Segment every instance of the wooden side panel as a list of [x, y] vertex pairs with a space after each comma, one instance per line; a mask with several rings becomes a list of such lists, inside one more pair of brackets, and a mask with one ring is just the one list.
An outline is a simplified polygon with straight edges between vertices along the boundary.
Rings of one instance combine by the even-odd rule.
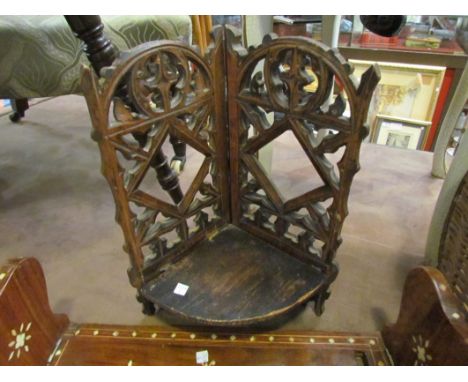
[[394, 325], [384, 329], [382, 333], [385, 343], [396, 365], [468, 365], [468, 325], [464, 319], [460, 309], [459, 303], [453, 294], [443, 274], [435, 268], [427, 267], [418, 267], [410, 272], [405, 284], [398, 320]]
[[[348, 213], [347, 201], [354, 174], [359, 170], [359, 154], [361, 142], [368, 132], [365, 122], [371, 97], [380, 77], [378, 66], [372, 66], [363, 75], [359, 84], [352, 74], [352, 68], [338, 52], [311, 39], [300, 37], [279, 38], [274, 34], [266, 35], [261, 45], [243, 49], [235, 29], [227, 28], [226, 33], [228, 101], [229, 109], [232, 222], [256, 236], [260, 237], [289, 254], [320, 269], [326, 275], [327, 281], [317, 300], [316, 313], [321, 314], [329, 285], [338, 273], [334, 258], [341, 241], [342, 225]], [[279, 149], [288, 141], [288, 151], [295, 146], [298, 150], [292, 155], [300, 165], [296, 168], [291, 161], [286, 167], [283, 162], [290, 161], [288, 154], [278, 154], [278, 159], [269, 171], [260, 160], [262, 150], [270, 148], [275, 157], [275, 141]], [[308, 184], [292, 192], [298, 179], [283, 181], [287, 174], [283, 168], [299, 172]]]
[[45, 281], [42, 269], [37, 260], [33, 258], [11, 260], [7, 265], [0, 267], [0, 365], [45, 365], [56, 344], [68, 325], [69, 321], [66, 315], [59, 315], [53, 314], [49, 306]]
[[[90, 72], [85, 70], [82, 83], [94, 127], [93, 137], [99, 144], [102, 162], [102, 171], [110, 185], [116, 204], [116, 219], [121, 226], [125, 237], [125, 249], [131, 260], [130, 278], [132, 285], [138, 288], [157, 273], [163, 265], [177, 260], [229, 218], [226, 140], [224, 114], [223, 52], [222, 33], [218, 33], [208, 55], [203, 58], [195, 49], [180, 42], [160, 41], [143, 44], [119, 55], [112, 65], [101, 70], [102, 77], [99, 82]], [[191, 171], [176, 173], [168, 167], [167, 159], [162, 150], [175, 140], [191, 151], [192, 157], [185, 163], [185, 167], [192, 166]], [[126, 96], [121, 95], [123, 88]]]
[[239, 142], [239, 120], [238, 115], [240, 111], [239, 105], [235, 102], [230, 102], [236, 97], [239, 80], [239, 58], [247, 56], [247, 52], [241, 43], [241, 33], [235, 29], [225, 29], [226, 59], [226, 65], [227, 103], [229, 134], [229, 157], [230, 169], [229, 168], [230, 179], [231, 222], [239, 225], [240, 215], [239, 203], [240, 199], [240, 176], [239, 171], [240, 155], [238, 145], [233, 143]]

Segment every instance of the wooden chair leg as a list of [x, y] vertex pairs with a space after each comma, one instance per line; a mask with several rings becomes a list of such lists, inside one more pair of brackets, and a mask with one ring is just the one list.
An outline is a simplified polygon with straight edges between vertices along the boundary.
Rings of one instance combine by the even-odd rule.
[[155, 305], [150, 301], [144, 297], [143, 296], [139, 291], [136, 297], [137, 301], [141, 303], [142, 305], [142, 312], [143, 314], [151, 316], [155, 314], [156, 310], [157, 310]]
[[14, 112], [9, 115], [10, 120], [15, 123], [19, 122], [24, 116], [25, 115], [25, 111], [29, 108], [28, 99], [26, 98], [21, 98], [19, 99], [12, 99], [11, 102], [12, 107], [13, 111]]
[[321, 316], [323, 314], [325, 301], [329, 298], [330, 294], [331, 293], [327, 290], [329, 289], [325, 289], [319, 294], [318, 294], [315, 300], [314, 311], [317, 316]]
[[162, 150], [158, 150], [155, 155], [151, 165], [156, 171], [158, 181], [163, 189], [168, 192], [174, 202], [177, 204], [182, 200], [183, 194], [179, 184], [177, 173], [170, 167], [167, 161], [167, 158]]

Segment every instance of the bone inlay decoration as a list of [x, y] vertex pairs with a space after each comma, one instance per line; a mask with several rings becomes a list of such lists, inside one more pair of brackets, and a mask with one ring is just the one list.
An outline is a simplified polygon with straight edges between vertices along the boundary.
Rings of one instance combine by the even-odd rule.
[[11, 331], [11, 335], [13, 336], [14, 340], [9, 343], [7, 347], [12, 348], [9, 356], [8, 361], [11, 361], [16, 355], [16, 358], [20, 358], [23, 349], [25, 352], [29, 352], [29, 347], [27, 343], [32, 337], [28, 332], [31, 327], [31, 321], [27, 324], [21, 323], [19, 330], [13, 329]]
[[424, 340], [422, 336], [421, 335], [417, 336], [412, 336], [412, 339], [415, 346], [411, 349], [415, 352], [417, 357], [414, 363], [414, 365], [427, 365], [428, 361], [432, 361], [432, 357], [429, 353], [428, 355], [429, 344], [429, 340]]

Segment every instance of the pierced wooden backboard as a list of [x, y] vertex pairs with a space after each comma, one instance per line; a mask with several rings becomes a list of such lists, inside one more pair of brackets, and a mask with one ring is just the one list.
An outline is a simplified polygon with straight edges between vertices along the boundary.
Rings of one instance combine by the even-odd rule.
[[[85, 68], [83, 74], [83, 86], [93, 123], [93, 137], [99, 144], [102, 161], [102, 171], [109, 183], [117, 206], [116, 219], [122, 227], [125, 238], [125, 250], [129, 253], [132, 265], [130, 276], [134, 286], [140, 286], [143, 280], [143, 270], [152, 270], [165, 261], [187, 250], [217, 226], [226, 223], [228, 215], [227, 197], [227, 158], [222, 134], [224, 129], [221, 100], [219, 89], [223, 84], [215, 84], [214, 68], [222, 57], [221, 35], [212, 47], [210, 56], [204, 59], [194, 50], [180, 42], [162, 41], [147, 43], [121, 55], [111, 67], [103, 69], [100, 81], [89, 68]], [[181, 196], [171, 194], [171, 190], [183, 185], [180, 179], [168, 170], [161, 175], [157, 170], [167, 163], [162, 149], [170, 137], [175, 137], [187, 144], [197, 158], [195, 177], [185, 180], [185, 188]], [[166, 187], [162, 190], [157, 181], [166, 180]]]
[[[352, 74], [352, 68], [338, 52], [310, 39], [299, 37], [278, 38], [267, 35], [260, 46], [246, 50], [240, 44], [239, 36], [230, 31], [228, 35], [227, 72], [229, 95], [231, 155], [231, 202], [233, 221], [248, 231], [261, 237], [291, 254], [333, 273], [332, 260], [341, 241], [340, 234], [343, 222], [348, 212], [347, 201], [353, 176], [359, 169], [359, 151], [362, 139], [369, 133], [365, 121], [371, 96], [380, 78], [378, 68], [374, 65], [364, 74], [359, 84]], [[317, 183], [295, 195], [287, 195], [290, 189], [277, 187], [281, 181], [273, 172], [269, 174], [258, 158], [258, 154], [266, 145], [270, 145], [282, 135], [289, 135], [288, 139], [295, 142], [304, 152], [304, 160], [311, 165], [301, 176], [305, 178], [316, 176]], [[346, 101], [349, 106], [345, 117]]]
[[[203, 57], [194, 49], [179, 42], [162, 41], [145, 44], [120, 55], [113, 65], [102, 70], [100, 79], [89, 69], [84, 68], [83, 85], [94, 128], [93, 138], [99, 143], [102, 161], [102, 172], [110, 184], [117, 207], [116, 219], [123, 229], [126, 250], [131, 260], [130, 278], [133, 285], [140, 288], [166, 270], [165, 265], [177, 262], [181, 256], [189, 255], [194, 245], [205, 239], [210, 240], [219, 228], [233, 224], [306, 263], [321, 275], [313, 288], [284, 308], [284, 312], [313, 295], [317, 302], [316, 309], [320, 314], [330, 284], [338, 272], [332, 260], [340, 243], [341, 228], [347, 213], [347, 200], [352, 179], [359, 168], [359, 147], [368, 130], [364, 123], [372, 93], [379, 79], [378, 69], [372, 66], [363, 76], [360, 84], [352, 77], [350, 65], [336, 52], [309, 39], [266, 37], [260, 46], [246, 50], [240, 46], [239, 37], [234, 30], [217, 28], [208, 53]], [[268, 172], [259, 160], [259, 151], [286, 134], [294, 141], [320, 182], [290, 197], [281, 190], [278, 172]], [[187, 165], [192, 167], [178, 175], [169, 167], [164, 153], [171, 149], [168, 142], [178, 141], [187, 144]], [[334, 161], [328, 155], [340, 151], [339, 158]], [[297, 276], [285, 275], [288, 282]], [[348, 116], [343, 115], [348, 104]], [[308, 180], [309, 172], [302, 176]]]

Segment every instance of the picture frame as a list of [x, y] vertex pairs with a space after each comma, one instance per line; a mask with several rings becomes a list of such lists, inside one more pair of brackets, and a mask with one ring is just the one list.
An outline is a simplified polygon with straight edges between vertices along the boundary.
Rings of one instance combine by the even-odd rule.
[[372, 129], [371, 142], [382, 145], [407, 149], [418, 150], [422, 150], [431, 126], [431, 122], [406, 118], [401, 118], [392, 116], [377, 114], [375, 121], [374, 128]]
[[446, 67], [389, 62], [356, 60], [350, 60], [354, 67], [354, 74], [360, 76], [368, 67], [377, 62], [381, 71], [381, 79], [374, 95], [370, 110], [371, 115], [381, 114], [404, 118], [427, 121], [432, 121], [435, 109], [445, 73]]

